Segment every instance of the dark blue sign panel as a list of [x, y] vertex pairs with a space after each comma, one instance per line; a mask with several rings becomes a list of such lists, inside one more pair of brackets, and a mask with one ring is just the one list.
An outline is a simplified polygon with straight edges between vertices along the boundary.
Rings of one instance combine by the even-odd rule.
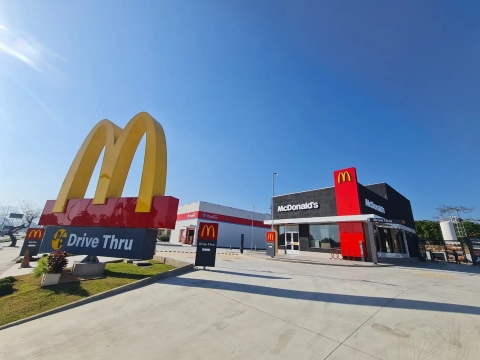
[[39, 252], [42, 253], [49, 253], [58, 250], [62, 250], [73, 254], [102, 256], [135, 259], [152, 259], [155, 251], [158, 231], [153, 229], [120, 228], [98, 227], [68, 227], [48, 226], [46, 230]]
[[215, 267], [216, 253], [218, 233], [218, 223], [213, 223], [199, 222], [195, 263], [195, 266], [211, 267]]
[[39, 248], [41, 243], [41, 239], [25, 239], [20, 253], [20, 256], [24, 256], [28, 248], [29, 252], [29, 256], [32, 257], [38, 255]]

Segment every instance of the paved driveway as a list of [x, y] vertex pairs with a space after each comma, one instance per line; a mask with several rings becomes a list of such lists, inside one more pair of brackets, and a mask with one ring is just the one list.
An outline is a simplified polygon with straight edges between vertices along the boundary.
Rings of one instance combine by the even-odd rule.
[[[478, 274], [394, 267], [341, 266], [296, 264], [238, 256], [219, 255], [217, 268], [206, 271], [200, 270], [58, 314], [0, 331], [0, 358], [7, 359], [271, 359], [477, 359], [480, 352], [480, 278]], [[193, 258], [191, 254], [177, 254], [183, 258]]]

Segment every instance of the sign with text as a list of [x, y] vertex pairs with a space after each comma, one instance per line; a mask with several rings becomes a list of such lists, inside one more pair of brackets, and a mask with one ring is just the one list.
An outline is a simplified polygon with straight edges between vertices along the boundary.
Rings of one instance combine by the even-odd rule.
[[369, 218], [368, 220], [369, 222], [378, 223], [396, 224], [405, 225], [406, 222], [403, 220], [393, 220], [381, 218]]
[[472, 261], [473, 265], [480, 265], [480, 239], [478, 238], [471, 238], [469, 239], [468, 240], [468, 245], [471, 253]]
[[218, 223], [210, 223], [200, 222], [199, 224], [197, 236], [197, 246], [196, 251], [195, 266], [206, 266], [213, 267], [215, 266], [218, 231]]
[[39, 249], [46, 229], [29, 228], [31, 229], [27, 229], [25, 239], [19, 256], [24, 256], [27, 249], [29, 249], [29, 255], [34, 256], [38, 255]]
[[152, 259], [155, 251], [158, 231], [157, 229], [121, 228], [99, 227], [69, 227], [49, 226], [46, 229], [40, 249], [40, 253], [48, 253], [61, 250], [74, 254], [114, 257], [132, 259]]
[[276, 233], [273, 231], [271, 231], [266, 233], [266, 255], [269, 256], [274, 257], [275, 255], [275, 245]]

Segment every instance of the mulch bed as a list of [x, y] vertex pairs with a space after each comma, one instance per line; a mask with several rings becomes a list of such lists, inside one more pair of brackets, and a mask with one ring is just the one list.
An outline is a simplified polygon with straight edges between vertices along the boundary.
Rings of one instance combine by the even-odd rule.
[[59, 284], [64, 283], [76, 282], [81, 281], [92, 280], [105, 278], [106, 276], [102, 275], [94, 276], [74, 276], [71, 271], [73, 270], [71, 268], [67, 268], [62, 273], [60, 277]]

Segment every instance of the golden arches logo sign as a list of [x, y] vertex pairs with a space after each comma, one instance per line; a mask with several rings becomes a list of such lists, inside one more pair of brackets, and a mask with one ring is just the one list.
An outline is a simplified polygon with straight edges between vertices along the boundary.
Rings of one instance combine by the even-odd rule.
[[337, 183], [348, 182], [346, 181], [351, 182], [352, 180], [352, 178], [349, 172], [348, 171], [344, 171], [339, 173], [338, 172]]
[[271, 231], [266, 233], [266, 241], [269, 242], [275, 242], [276, 234], [274, 231]]
[[205, 240], [217, 240], [218, 234], [218, 223], [200, 223], [199, 226], [198, 235], [198, 239]]
[[69, 170], [53, 207], [53, 213], [63, 213], [69, 199], [83, 199], [97, 162], [104, 148], [104, 156], [94, 197], [93, 204], [105, 204], [108, 198], [121, 197], [125, 184], [128, 172], [139, 143], [144, 135], [146, 136], [145, 155], [138, 198], [136, 205], [135, 212], [151, 212], [152, 198], [156, 196], [164, 196], [166, 183], [167, 161], [166, 139], [162, 126], [146, 112], [141, 112], [132, 118], [123, 130], [109, 120], [102, 120], [91, 130], [77, 154]]
[[67, 234], [66, 230], [62, 228], [62, 229], [57, 230], [54, 235], [52, 241], [52, 248], [55, 250], [60, 250], [63, 246], [63, 242], [65, 238], [66, 240]]
[[[202, 238], [207, 237], [212, 237], [214, 238], [216, 234], [215, 235], [215, 230], [213, 226], [211, 225], [207, 225], [202, 228], [201, 235]], [[210, 235], [210, 230], [212, 233], [212, 235]]]
[[45, 229], [39, 229], [33, 228], [28, 230], [26, 235], [25, 239], [42, 239], [44, 234]]

